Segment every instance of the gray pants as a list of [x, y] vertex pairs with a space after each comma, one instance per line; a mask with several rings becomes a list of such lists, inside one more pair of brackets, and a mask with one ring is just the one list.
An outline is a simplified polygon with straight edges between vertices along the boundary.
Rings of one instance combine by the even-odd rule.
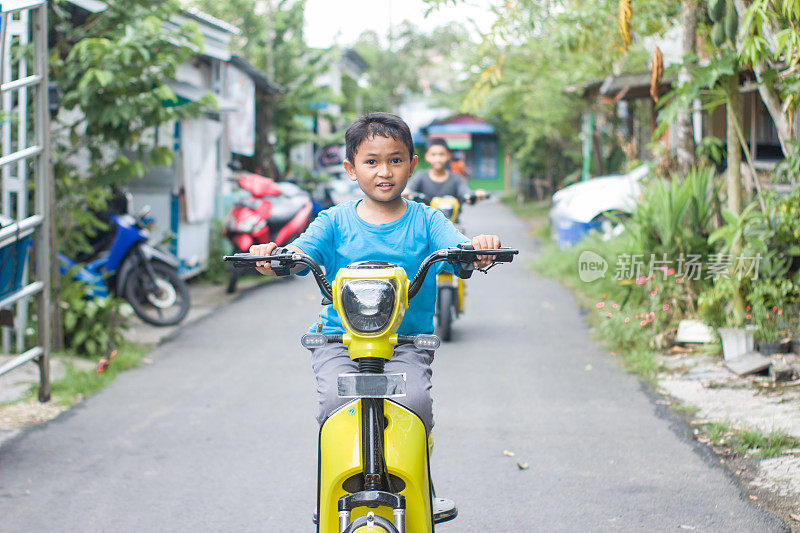
[[[399, 403], [413, 411], [422, 419], [429, 433], [433, 426], [431, 387], [431, 364], [433, 357], [430, 352], [416, 348], [413, 344], [396, 345], [392, 359], [386, 362], [385, 373], [406, 373], [406, 396], [394, 399]], [[338, 397], [337, 379], [339, 374], [358, 372], [358, 365], [349, 357], [347, 347], [339, 343], [331, 343], [312, 351], [312, 367], [316, 377], [319, 396], [319, 407], [316, 417], [320, 425], [333, 412], [352, 399]]]

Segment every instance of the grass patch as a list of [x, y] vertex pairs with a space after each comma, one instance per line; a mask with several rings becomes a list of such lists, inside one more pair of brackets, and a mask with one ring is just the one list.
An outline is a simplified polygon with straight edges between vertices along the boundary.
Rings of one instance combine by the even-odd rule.
[[526, 219], [547, 218], [549, 211], [552, 206], [549, 201], [529, 202], [520, 203], [517, 199], [517, 194], [511, 193], [500, 198], [501, 202], [508, 206], [519, 216]]
[[[112, 382], [120, 372], [136, 367], [141, 359], [147, 351], [143, 346], [125, 341], [117, 348], [117, 354], [110, 362], [105, 372], [97, 373], [91, 369], [79, 369], [71, 362], [65, 363], [66, 375], [62, 378], [51, 382], [51, 400], [62, 406], [70, 406], [84, 398], [92, 395]], [[39, 384], [31, 387], [28, 398], [38, 397]]]
[[677, 412], [685, 414], [691, 417], [693, 417], [700, 409], [696, 406], [688, 404], [682, 404], [678, 402], [671, 404], [672, 409]]
[[768, 458], [780, 455], [786, 450], [800, 447], [800, 440], [781, 431], [775, 431], [765, 434], [755, 430], [739, 429], [724, 423], [709, 423], [700, 425], [698, 429], [713, 445], [724, 447], [728, 452], [739, 456], [754, 455], [759, 458]]

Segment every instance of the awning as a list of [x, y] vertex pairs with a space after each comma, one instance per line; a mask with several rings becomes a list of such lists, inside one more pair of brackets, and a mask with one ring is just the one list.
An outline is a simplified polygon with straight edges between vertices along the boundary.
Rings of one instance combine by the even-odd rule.
[[274, 94], [284, 93], [286, 91], [277, 85], [269, 81], [265, 74], [256, 69], [256, 68], [244, 59], [239, 56], [233, 55], [230, 60], [230, 64], [242, 71], [248, 74], [258, 88]]
[[427, 139], [441, 139], [445, 141], [450, 150], [470, 150], [472, 147], [472, 137], [470, 133], [430, 133]]
[[435, 124], [431, 124], [427, 129], [427, 133], [429, 137], [435, 134], [454, 134], [459, 133], [482, 134], [493, 134], [496, 130], [491, 124], [480, 121], [460, 121], [458, 122], [452, 122]]
[[107, 3], [99, 0], [66, 0], [70, 3], [87, 11], [91, 13], [98, 13], [106, 11], [108, 7]]
[[218, 104], [217, 108], [211, 108], [210, 111], [227, 112], [236, 111], [238, 107], [235, 102], [221, 95], [216, 94], [206, 89], [185, 82], [175, 81], [166, 83], [178, 98], [177, 102], [165, 102], [165, 107], [174, 107], [184, 105], [190, 102], [196, 102], [203, 98], [206, 94], [213, 94]]

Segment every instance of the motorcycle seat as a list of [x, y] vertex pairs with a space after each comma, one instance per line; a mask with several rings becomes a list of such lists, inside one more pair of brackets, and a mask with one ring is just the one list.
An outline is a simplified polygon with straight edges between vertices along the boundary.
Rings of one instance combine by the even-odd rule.
[[271, 200], [271, 207], [268, 222], [271, 226], [282, 226], [289, 222], [303, 207], [306, 200], [301, 197], [276, 197]]

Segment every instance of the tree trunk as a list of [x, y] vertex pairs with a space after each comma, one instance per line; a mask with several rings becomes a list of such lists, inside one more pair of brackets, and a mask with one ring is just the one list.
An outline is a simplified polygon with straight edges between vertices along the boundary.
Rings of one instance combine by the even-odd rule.
[[728, 103], [726, 107], [727, 165], [727, 179], [728, 209], [737, 215], [741, 213], [743, 200], [741, 180], [741, 151], [736, 126], [739, 110], [739, 81], [737, 75], [733, 75], [727, 81]]
[[[696, 162], [691, 103], [686, 108], [680, 109], [678, 113], [676, 127], [678, 140], [677, 151], [678, 164], [682, 172], [686, 173]], [[696, 41], [698, 5], [696, 0], [683, 0], [682, 4], [681, 21], [683, 29], [682, 52], [684, 57], [696, 55]], [[688, 61], [684, 60], [681, 66], [678, 76], [678, 86], [682, 85], [691, 81], [691, 70], [694, 66], [695, 60]]]
[[[741, 179], [741, 150], [737, 130], [737, 125], [739, 109], [739, 77], [736, 73], [727, 80], [728, 102], [726, 106], [727, 168], [726, 176], [728, 199], [728, 209], [737, 215], [741, 214], [743, 207], [743, 199]], [[745, 303], [740, 286], [737, 282], [734, 290], [733, 299], [735, 320], [738, 325], [745, 313]], [[743, 248], [741, 237], [734, 243], [731, 252], [734, 265]]]
[[[764, 58], [752, 65], [757, 81], [759, 93], [775, 125], [784, 156], [788, 156], [789, 143], [793, 138], [788, 116], [783, 112], [779, 93], [775, 87], [766, 83], [764, 74], [773, 70]], [[744, 18], [747, 7], [744, 0], [733, 0], [739, 17], [739, 27], [743, 26], [745, 22]], [[774, 42], [774, 30], [768, 22], [763, 25], [764, 37], [770, 42]]]

